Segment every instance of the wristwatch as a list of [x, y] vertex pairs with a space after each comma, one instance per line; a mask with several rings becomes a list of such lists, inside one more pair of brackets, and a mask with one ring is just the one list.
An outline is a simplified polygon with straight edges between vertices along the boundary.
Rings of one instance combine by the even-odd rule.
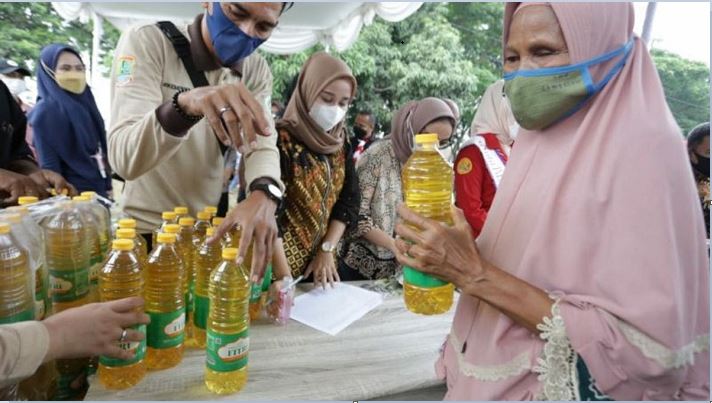
[[282, 201], [283, 193], [280, 188], [270, 181], [262, 181], [258, 179], [252, 182], [249, 188], [250, 192], [257, 190], [264, 192], [267, 196], [279, 206]]
[[336, 249], [336, 245], [328, 241], [326, 241], [321, 244], [321, 251], [327, 253], [332, 254], [334, 253]]

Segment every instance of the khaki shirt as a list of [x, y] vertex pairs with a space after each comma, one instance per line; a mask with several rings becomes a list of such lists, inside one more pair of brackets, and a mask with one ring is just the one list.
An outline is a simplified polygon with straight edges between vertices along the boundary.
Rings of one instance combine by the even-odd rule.
[[42, 363], [49, 349], [49, 334], [45, 325], [37, 321], [28, 321], [5, 325], [0, 325], [0, 388], [9, 386], [33, 375]]
[[[190, 128], [185, 136], [175, 136], [167, 132], [158, 120], [156, 110], [160, 105], [171, 102], [176, 90], [193, 87], [188, 74], [170, 42], [154, 23], [131, 28], [123, 33], [117, 47], [111, 77], [111, 127], [108, 134], [108, 157], [113, 170], [126, 180], [122, 198], [122, 209], [137, 221], [137, 232], [148, 233], [160, 224], [162, 211], [172, 210], [177, 206], [187, 206], [193, 216], [207, 205], [217, 205], [221, 194], [223, 177], [223, 157], [217, 139], [205, 118]], [[246, 184], [260, 177], [269, 177], [282, 186], [280, 179], [279, 156], [276, 146], [276, 133], [271, 115], [272, 73], [263, 57], [255, 52], [242, 62], [242, 81], [264, 108], [264, 114], [272, 129], [270, 137], [258, 136], [257, 149], [246, 157]], [[210, 85], [239, 82], [241, 77], [227, 67], [204, 72]], [[187, 26], [177, 28], [190, 40]]]

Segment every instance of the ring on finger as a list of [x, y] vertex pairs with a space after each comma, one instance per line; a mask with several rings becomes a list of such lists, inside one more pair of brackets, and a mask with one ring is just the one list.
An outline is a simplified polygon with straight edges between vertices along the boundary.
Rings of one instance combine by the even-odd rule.
[[127, 340], [128, 336], [128, 331], [127, 329], [123, 329], [121, 335], [119, 339], [119, 342], [125, 342]]
[[228, 111], [230, 111], [233, 109], [228, 105], [225, 106], [219, 109], [219, 111], [218, 111], [221, 118], [222, 118], [223, 114]]

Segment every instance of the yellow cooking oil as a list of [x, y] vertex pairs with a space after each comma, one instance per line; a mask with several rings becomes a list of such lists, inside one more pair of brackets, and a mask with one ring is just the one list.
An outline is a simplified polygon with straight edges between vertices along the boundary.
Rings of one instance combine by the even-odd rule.
[[[452, 169], [439, 152], [437, 146], [439, 137], [435, 134], [418, 134], [415, 138], [416, 148], [404, 166], [402, 172], [402, 183], [406, 206], [422, 216], [447, 224], [452, 226], [451, 208], [453, 189]], [[430, 315], [443, 313], [449, 310], [453, 302], [454, 286], [450, 284], [406, 266], [404, 270], [404, 298], [406, 307], [411, 311], [419, 314]]]
[[[143, 296], [144, 281], [139, 257], [135, 253], [135, 247], [133, 239], [118, 239], [113, 241], [110, 255], [100, 271], [99, 280], [99, 291], [101, 302], [111, 301], [128, 297]], [[120, 341], [116, 343], [120, 348], [134, 352], [133, 358], [126, 360], [101, 356], [99, 360], [98, 379], [106, 389], [126, 389], [139, 383], [145, 375], [147, 370], [145, 361], [146, 349], [146, 339], [140, 342]], [[130, 329], [146, 334], [146, 325], [134, 325]], [[119, 231], [134, 231], [130, 229], [123, 229]]]
[[92, 210], [90, 198], [86, 196], [75, 196], [72, 200], [76, 202], [77, 207], [84, 217], [89, 233], [89, 239], [91, 251], [89, 277], [90, 283], [89, 298], [91, 302], [99, 302], [98, 287], [99, 272], [103, 263], [104, 257], [104, 253], [100, 233], [100, 226], [99, 219]]
[[0, 225], [0, 277], [4, 281], [0, 281], [0, 324], [14, 323], [15, 322], [33, 320], [35, 316], [34, 287], [28, 252], [21, 246], [21, 243], [11, 231], [11, 224], [3, 221]]
[[157, 235], [162, 232], [164, 232], [165, 225], [172, 224], [177, 224], [177, 214], [173, 211], [166, 211], [162, 213], [162, 221], [160, 225], [152, 231], [152, 244], [157, 246]]
[[195, 274], [194, 261], [194, 230], [195, 220], [190, 217], [184, 217], [179, 219], [180, 231], [180, 242], [179, 249], [182, 256], [186, 275], [184, 279], [184, 289], [186, 305], [185, 343], [185, 347], [197, 347], [193, 335], [193, 319], [192, 315], [193, 311], [193, 295]]
[[207, 343], [205, 384], [210, 391], [219, 394], [228, 394], [235, 393], [241, 390], [247, 382], [248, 368], [249, 334], [248, 336], [249, 320], [248, 307], [250, 292], [249, 271], [242, 265], [237, 265], [237, 248], [225, 248], [222, 252], [223, 261], [211, 272], [208, 292], [209, 298], [209, 310], [207, 326]]
[[206, 238], [197, 250], [194, 258], [196, 273], [195, 284], [194, 317], [194, 339], [197, 347], [202, 348], [206, 348], [206, 332], [209, 307], [208, 289], [211, 273], [222, 261], [221, 250], [222, 252], [222, 242], [207, 243], [207, 238], [211, 237], [215, 229], [211, 227], [206, 230]]
[[134, 239], [134, 243], [138, 245], [139, 248], [143, 250], [143, 254], [148, 254], [148, 246], [145, 239], [140, 235], [136, 229], [137, 227], [136, 219], [126, 218], [118, 220], [119, 229], [134, 229], [137, 235]]
[[182, 262], [176, 249], [176, 234], [168, 233], [160, 233], [157, 238], [157, 245], [149, 256], [146, 267], [144, 293], [145, 304], [144, 308], [151, 321], [147, 328], [147, 341], [146, 364], [148, 369], [162, 369], [176, 366], [181, 362], [183, 355], [184, 332], [185, 322], [185, 305], [183, 287], [185, 273]]

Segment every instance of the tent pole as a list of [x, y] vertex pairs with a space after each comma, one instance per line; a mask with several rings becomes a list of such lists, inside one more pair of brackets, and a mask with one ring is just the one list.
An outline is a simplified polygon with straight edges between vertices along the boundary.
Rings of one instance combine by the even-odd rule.
[[652, 27], [655, 15], [656, 8], [657, 4], [655, 1], [650, 1], [647, 6], [645, 18], [641, 37], [644, 42], [649, 49], [651, 44]]
[[101, 42], [103, 35], [103, 19], [99, 14], [92, 10], [93, 29], [91, 63], [91, 76], [92, 86], [97, 86], [100, 74], [100, 68], [101, 60], [100, 56], [101, 48]]

